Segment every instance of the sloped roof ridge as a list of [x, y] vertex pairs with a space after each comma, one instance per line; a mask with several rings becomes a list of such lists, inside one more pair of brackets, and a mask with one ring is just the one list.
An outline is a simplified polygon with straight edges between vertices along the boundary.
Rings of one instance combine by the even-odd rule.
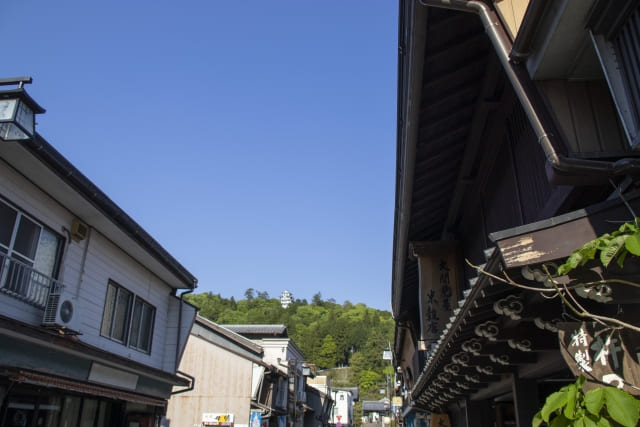
[[198, 314], [195, 321], [210, 329], [220, 334], [233, 341], [237, 344], [255, 352], [259, 354], [262, 354], [264, 350], [260, 345], [253, 341], [243, 336], [224, 326], [218, 324]]
[[258, 334], [277, 335], [283, 337], [288, 337], [286, 325], [282, 324], [226, 324], [221, 326], [230, 330], [236, 333], [243, 334]]

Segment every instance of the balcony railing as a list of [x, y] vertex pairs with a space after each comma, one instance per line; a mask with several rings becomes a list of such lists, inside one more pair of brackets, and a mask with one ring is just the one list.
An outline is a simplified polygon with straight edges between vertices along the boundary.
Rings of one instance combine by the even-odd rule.
[[63, 286], [59, 281], [39, 272], [22, 262], [5, 254], [0, 253], [0, 292], [4, 293], [39, 308], [44, 309], [46, 305], [49, 292], [58, 293]]

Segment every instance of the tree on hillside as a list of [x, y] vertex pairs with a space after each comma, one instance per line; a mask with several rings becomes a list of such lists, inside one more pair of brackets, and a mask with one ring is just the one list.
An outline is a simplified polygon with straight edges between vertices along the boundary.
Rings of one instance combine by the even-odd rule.
[[304, 299], [295, 299], [287, 309], [282, 308], [279, 299], [269, 298], [268, 293], [249, 288], [245, 292], [245, 300], [227, 299], [213, 293], [193, 294], [186, 295], [185, 299], [198, 307], [201, 315], [219, 324], [286, 324], [289, 336], [303, 352], [307, 362], [315, 364], [322, 368], [330, 368], [338, 366], [351, 366], [351, 386], [370, 387], [372, 394], [389, 373], [389, 363], [382, 360], [382, 352], [393, 338], [394, 322], [389, 312], [377, 310], [360, 303], [354, 304], [348, 301], [340, 305], [331, 300], [323, 301], [320, 293], [314, 294], [311, 305]]
[[322, 302], [322, 297], [320, 292], [318, 292], [312, 296], [312, 305], [313, 305], [317, 306], [322, 305], [323, 301]]
[[335, 367], [337, 362], [339, 358], [338, 349], [336, 343], [331, 335], [326, 335], [323, 340], [322, 345], [319, 350], [317, 364], [320, 368], [324, 368]]

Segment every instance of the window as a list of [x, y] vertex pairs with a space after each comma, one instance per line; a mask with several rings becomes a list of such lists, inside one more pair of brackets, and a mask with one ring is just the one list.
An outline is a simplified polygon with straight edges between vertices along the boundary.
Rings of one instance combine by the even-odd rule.
[[63, 239], [23, 212], [0, 199], [0, 290], [20, 297], [28, 302], [44, 307], [49, 288], [56, 273], [59, 265]]
[[155, 308], [131, 292], [113, 282], [109, 282], [106, 297], [101, 329], [101, 334], [130, 347], [146, 353], [150, 353], [155, 313]]

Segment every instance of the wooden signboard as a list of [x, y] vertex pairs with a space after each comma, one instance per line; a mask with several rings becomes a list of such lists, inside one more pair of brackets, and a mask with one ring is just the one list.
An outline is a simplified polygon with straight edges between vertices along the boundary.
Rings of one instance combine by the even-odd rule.
[[457, 243], [452, 241], [439, 241], [435, 242], [412, 242], [413, 253], [418, 257], [420, 285], [419, 289], [421, 326], [421, 341], [426, 344], [432, 343], [438, 340], [445, 326], [453, 314], [453, 309], [457, 306], [458, 292], [458, 268]]
[[431, 415], [430, 426], [433, 427], [451, 427], [451, 423], [448, 414], [442, 413], [432, 413]]
[[589, 380], [596, 383], [602, 383], [617, 387], [637, 396], [639, 391], [636, 387], [640, 386], [640, 366], [635, 354], [631, 354], [619, 330], [606, 328], [602, 325], [591, 322], [569, 322], [557, 324], [561, 350], [563, 357], [575, 375], [583, 375]]

